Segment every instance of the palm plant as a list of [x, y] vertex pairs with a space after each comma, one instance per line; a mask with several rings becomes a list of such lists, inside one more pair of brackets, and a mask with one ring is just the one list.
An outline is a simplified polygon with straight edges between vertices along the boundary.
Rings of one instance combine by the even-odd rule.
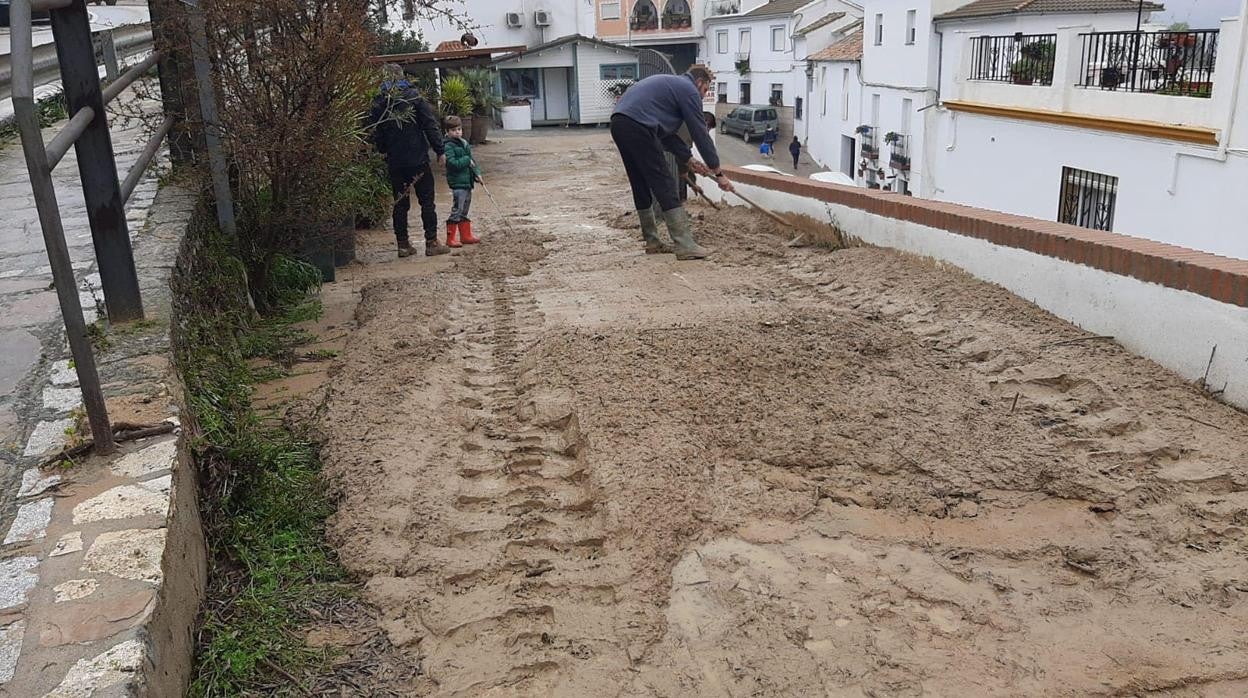
[[440, 106], [443, 116], [457, 116], [463, 118], [471, 115], [473, 111], [473, 103], [468, 84], [459, 76], [451, 76], [443, 80], [440, 97]]
[[501, 109], [504, 104], [501, 96], [494, 89], [495, 80], [493, 71], [481, 67], [476, 68], [468, 68], [461, 71], [459, 75], [467, 85], [472, 102], [474, 116], [492, 116], [494, 111]]

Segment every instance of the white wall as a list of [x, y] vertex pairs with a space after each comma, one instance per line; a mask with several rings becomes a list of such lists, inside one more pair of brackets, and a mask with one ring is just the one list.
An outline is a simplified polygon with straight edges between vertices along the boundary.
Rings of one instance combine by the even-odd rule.
[[[815, 61], [814, 66], [814, 85], [808, 101], [809, 129], [805, 142], [807, 153], [826, 170], [841, 171], [843, 136], [855, 137], [854, 129], [859, 125], [862, 96], [858, 61]], [[843, 89], [845, 69], [849, 70], [848, 90], [849, 94], [849, 104], [848, 115], [844, 109], [845, 93]]]
[[585, 124], [609, 122], [616, 103], [614, 98], [603, 91], [599, 68], [601, 64], [628, 63], [636, 64], [637, 60], [635, 53], [623, 49], [609, 48], [587, 43], [580, 43], [577, 49], [577, 66], [576, 77], [578, 88], [580, 114], [579, 123]]
[[[768, 104], [772, 83], [783, 84], [783, 97], [785, 106], [793, 106], [795, 96], [803, 95], [805, 90], [804, 63], [799, 70], [794, 65], [792, 39], [794, 17], [781, 15], [772, 17], [752, 18], [739, 17], [710, 19], [705, 22], [702, 57], [716, 75], [716, 80], [727, 85], [727, 100], [729, 104], [740, 104], [740, 84], [747, 81], [751, 86], [751, 104]], [[735, 65], [737, 54], [741, 52], [740, 30], [750, 29], [750, 71], [745, 75], [737, 74]], [[771, 27], [782, 27], [784, 38], [782, 50], [773, 52], [771, 41]], [[717, 35], [719, 31], [728, 31], [728, 50], [724, 54], [717, 51]]]
[[[595, 31], [594, 0], [463, 0], [445, 5], [451, 11], [467, 17], [478, 26], [473, 31], [481, 41], [480, 46], [526, 45], [533, 46], [573, 34], [593, 35]], [[432, 49], [444, 40], [457, 40], [464, 31], [446, 19], [439, 18], [417, 23], [415, 28], [421, 31]], [[523, 17], [523, 28], [508, 28], [504, 16], [509, 12], [520, 12]], [[544, 10], [550, 15], [551, 26], [543, 28], [535, 26], [533, 13], [537, 10]], [[401, 13], [391, 10], [391, 25], [397, 27], [402, 26]]]
[[[1200, 150], [1212, 155], [1215, 149], [1198, 149], [1171, 141], [941, 110], [932, 133], [936, 185], [930, 197], [1049, 220], [1056, 220], [1063, 165], [1118, 177], [1118, 192], [1112, 231], [1248, 260], [1248, 196], [1244, 195], [1248, 181], [1248, 154], [1230, 153], [1225, 161], [1186, 157], [1175, 159], [1178, 152]], [[1173, 193], [1169, 192], [1177, 163], [1178, 170]]]
[[[1248, 361], [1248, 308], [1221, 303], [1199, 295], [1106, 272], [1094, 268], [921, 225], [868, 213], [862, 210], [737, 182], [735, 186], [760, 205], [777, 211], [799, 213], [824, 221], [831, 214], [845, 230], [867, 243], [894, 248], [949, 262], [984, 280], [995, 283], [1090, 332], [1111, 336], [1131, 352], [1151, 359], [1192, 381], [1203, 376], [1213, 347], [1218, 349], [1208, 372], [1209, 385], [1225, 389], [1224, 398], [1232, 404], [1248, 409], [1248, 372], [1241, 369]], [[720, 192], [713, 182], [706, 185], [707, 194], [735, 205], [745, 205], [739, 198]]]

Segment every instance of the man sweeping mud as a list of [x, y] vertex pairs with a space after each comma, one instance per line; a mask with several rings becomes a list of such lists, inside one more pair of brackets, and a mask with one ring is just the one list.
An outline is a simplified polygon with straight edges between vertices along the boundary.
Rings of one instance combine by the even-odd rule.
[[[718, 154], [704, 121], [702, 99], [708, 92], [714, 78], [706, 68], [694, 67], [682, 76], [656, 75], [643, 79], [628, 89], [620, 99], [611, 119], [611, 134], [623, 160], [648, 253], [663, 252], [657, 219], [651, 207], [656, 199], [675, 247], [676, 258], [680, 260], [703, 259], [710, 253], [694, 240], [689, 215], [680, 202], [676, 179], [665, 163], [664, 150], [674, 154], [683, 171], [690, 170], [701, 175], [714, 177], [721, 189], [732, 192], [732, 185], [721, 171]], [[690, 147], [677, 134], [683, 124], [707, 163], [694, 159]]]

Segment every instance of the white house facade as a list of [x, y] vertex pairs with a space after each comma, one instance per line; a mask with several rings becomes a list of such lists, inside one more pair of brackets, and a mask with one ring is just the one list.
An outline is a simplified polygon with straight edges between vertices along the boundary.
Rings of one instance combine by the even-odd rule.
[[925, 196], [1152, 239], [1248, 260], [1248, 122], [1244, 11], [1210, 29], [1136, 33], [1133, 0], [1034, 0], [1033, 7], [1050, 3], [1083, 12], [977, 14], [974, 10], [990, 0], [981, 0], [937, 18], [936, 27], [943, 40], [940, 107], [931, 109], [927, 125]]
[[[466, 19], [483, 46], [537, 46], [564, 36], [575, 35], [593, 36], [595, 32], [595, 9], [593, 1], [581, 0], [463, 0], [448, 4], [444, 8], [458, 19]], [[428, 11], [422, 10], [422, 19], [417, 27], [431, 48], [445, 41], [459, 40], [464, 30], [449, 17], [437, 14], [428, 17]], [[391, 23], [395, 26], [403, 26], [401, 17], [391, 11]]]
[[602, 124], [609, 121], [619, 95], [639, 77], [638, 50], [576, 35], [561, 38], [494, 62], [503, 96], [508, 99], [527, 99], [531, 105], [533, 125]]
[[839, 41], [809, 56], [810, 76], [808, 94], [801, 124], [805, 129], [797, 134], [805, 144], [808, 156], [827, 169], [841, 172], [865, 186], [865, 171], [862, 177], [858, 176], [859, 149], [857, 128], [861, 123], [862, 89], [860, 71], [862, 56], [862, 30], [860, 25]]

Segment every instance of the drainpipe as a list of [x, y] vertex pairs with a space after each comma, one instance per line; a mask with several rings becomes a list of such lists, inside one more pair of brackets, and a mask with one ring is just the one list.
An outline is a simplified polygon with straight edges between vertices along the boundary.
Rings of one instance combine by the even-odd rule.
[[1239, 26], [1239, 40], [1233, 70], [1230, 99], [1228, 104], [1225, 125], [1221, 132], [1219, 145], [1215, 152], [1211, 154], [1206, 151], [1179, 151], [1175, 154], [1170, 181], [1167, 191], [1171, 195], [1176, 194], [1179, 163], [1182, 156], [1225, 162], [1228, 156], [1236, 109], [1238, 104], [1240, 85], [1243, 78], [1243, 66], [1245, 59], [1245, 51], [1248, 46], [1248, 0], [1242, 0], [1238, 18]]

